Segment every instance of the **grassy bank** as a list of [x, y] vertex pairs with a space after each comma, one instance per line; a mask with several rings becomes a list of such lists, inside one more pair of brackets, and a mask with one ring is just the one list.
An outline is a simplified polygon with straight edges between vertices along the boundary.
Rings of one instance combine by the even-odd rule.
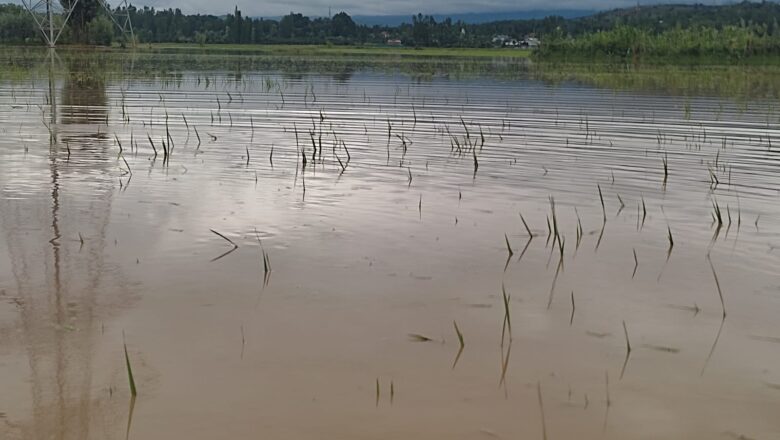
[[531, 56], [531, 51], [505, 48], [416, 48], [372, 46], [340, 46], [318, 45], [264, 45], [242, 44], [211, 44], [203, 45], [180, 43], [161, 43], [157, 44], [142, 44], [137, 47], [142, 51], [199, 51], [211, 53], [232, 53], [263, 54], [285, 56], [313, 56], [322, 55], [337, 56], [341, 55], [350, 56], [391, 56], [414, 57], [499, 57], [526, 58]]
[[577, 37], [565, 36], [561, 34], [551, 36], [546, 39], [541, 49], [535, 54], [538, 59], [550, 61], [621, 60], [634, 63], [672, 64], [777, 64], [780, 59], [780, 34], [768, 32], [766, 28], [754, 26], [728, 26], [721, 28], [703, 27], [681, 28], [658, 33], [643, 28], [628, 26], [619, 26], [611, 30], [586, 34]]

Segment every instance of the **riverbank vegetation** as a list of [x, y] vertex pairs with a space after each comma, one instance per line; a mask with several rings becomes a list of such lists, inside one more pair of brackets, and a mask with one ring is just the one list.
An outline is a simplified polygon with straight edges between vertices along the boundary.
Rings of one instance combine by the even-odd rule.
[[[780, 54], [780, 4], [772, 2], [744, 2], [719, 6], [689, 5], [660, 5], [612, 10], [585, 17], [567, 19], [553, 16], [542, 19], [469, 23], [439, 20], [419, 14], [406, 23], [396, 26], [369, 26], [356, 23], [348, 13], [340, 12], [330, 17], [308, 17], [294, 12], [277, 19], [245, 17], [238, 8], [223, 16], [183, 14], [181, 10], [128, 7], [127, 11], [133, 24], [135, 43], [147, 48], [197, 47], [211, 51], [219, 50], [263, 52], [279, 52], [269, 47], [280, 46], [283, 53], [341, 54], [347, 47], [350, 54], [377, 54], [450, 56], [528, 56], [527, 51], [497, 47], [508, 41], [514, 46], [531, 35], [541, 42], [536, 53], [537, 58], [546, 60], [608, 58], [629, 61], [715, 59], [719, 62], [770, 58]], [[112, 26], [109, 12], [98, 5], [97, 0], [81, 0], [63, 36], [64, 44], [100, 45], [125, 44], [127, 37]], [[40, 44], [41, 40], [35, 28], [33, 18], [20, 5], [0, 5], [0, 44]]]
[[780, 31], [771, 32], [766, 26], [755, 25], [725, 26], [721, 28], [699, 26], [687, 28], [677, 28], [658, 33], [632, 26], [622, 25], [610, 30], [590, 33], [574, 37], [556, 33], [550, 34], [538, 53], [539, 58], [589, 59], [603, 57], [614, 57], [632, 61], [661, 59], [674, 60], [703, 58], [735, 61], [758, 57], [765, 58], [780, 55]]

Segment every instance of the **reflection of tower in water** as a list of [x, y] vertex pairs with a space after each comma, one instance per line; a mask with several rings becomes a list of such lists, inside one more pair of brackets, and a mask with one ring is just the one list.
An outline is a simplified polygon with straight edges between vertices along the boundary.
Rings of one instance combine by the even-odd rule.
[[[0, 161], [0, 226], [6, 243], [10, 269], [7, 296], [13, 297], [17, 315], [11, 322], [0, 320], [0, 330], [9, 325], [14, 346], [20, 346], [28, 362], [15, 362], [19, 369], [10, 371], [0, 382], [9, 381], [18, 391], [10, 411], [4, 424], [0, 420], [0, 439], [81, 439], [114, 437], [116, 420], [126, 408], [126, 401], [110, 400], [108, 390], [100, 388], [121, 364], [107, 363], [101, 358], [116, 352], [99, 350], [103, 346], [115, 346], [100, 339], [106, 319], [129, 299], [118, 269], [108, 262], [107, 230], [110, 219], [115, 180], [104, 124], [108, 113], [105, 83], [93, 66], [70, 64], [58, 101], [55, 79], [51, 77], [49, 85], [52, 122], [47, 155], [43, 143], [29, 145], [29, 155], [25, 161]], [[37, 118], [30, 112], [30, 122]]]

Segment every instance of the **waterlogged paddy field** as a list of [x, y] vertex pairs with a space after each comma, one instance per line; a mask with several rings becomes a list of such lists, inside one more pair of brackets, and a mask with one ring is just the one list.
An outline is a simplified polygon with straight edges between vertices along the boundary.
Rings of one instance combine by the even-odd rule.
[[[522, 60], [309, 59], [181, 54], [145, 55], [59, 53], [51, 66], [47, 53], [4, 53], [0, 102], [0, 439], [211, 439], [215, 438], [336, 439], [681, 439], [777, 439], [780, 435], [780, 203], [780, 136], [776, 76], [753, 69], [698, 69], [678, 72], [541, 66]], [[138, 396], [131, 399], [124, 342]]]

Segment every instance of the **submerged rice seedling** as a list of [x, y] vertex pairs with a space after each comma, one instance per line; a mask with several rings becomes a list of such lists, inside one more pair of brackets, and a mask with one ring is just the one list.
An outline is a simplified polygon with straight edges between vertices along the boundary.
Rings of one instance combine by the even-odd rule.
[[716, 285], [719, 297], [722, 307], [722, 316], [725, 320], [726, 314], [725, 303], [718, 277], [711, 259], [708, 253], [707, 259], [711, 268]]
[[547, 431], [545, 418], [543, 402], [542, 395], [541, 386], [540, 382], [537, 382], [537, 393], [540, 410], [542, 429], [542, 439], [547, 440]]
[[664, 153], [664, 157], [662, 159], [664, 176], [662, 185], [664, 189], [665, 188], [667, 183], [669, 173], [668, 166], [668, 158], [667, 153]]
[[463, 335], [461, 331], [460, 331], [456, 321], [453, 321], [454, 328], [456, 332], [459, 342], [461, 349], [463, 349], [465, 345]]
[[224, 253], [218, 256], [211, 260], [212, 262], [220, 259], [235, 251], [238, 247], [238, 245], [232, 241], [232, 240], [220, 233], [212, 229], [210, 229], [211, 232], [222, 238], [232, 245], [232, 249], [231, 249]]
[[512, 338], [511, 318], [510, 309], [510, 302], [511, 296], [508, 296], [505, 289], [505, 286], [502, 282], [502, 299], [504, 307], [504, 317], [502, 329], [502, 346], [504, 341], [505, 330], [508, 330], [509, 334], [510, 342]]
[[598, 192], [602, 208], [603, 216], [605, 223], [606, 221], [606, 212], [605, 205], [601, 188], [599, 187], [601, 186], [597, 184]]
[[507, 234], [505, 232], [505, 242], [507, 250], [509, 254], [510, 259], [511, 257], [514, 253], [509, 243]]
[[435, 340], [433, 339], [423, 335], [414, 333], [410, 333], [409, 335], [408, 333], [409, 338], [414, 342], [431, 342]]
[[[126, 344], [127, 343], [123, 341], [124, 352], [126, 367], [131, 395], [133, 397], [137, 396], [137, 391], [135, 382], [130, 361]], [[123, 334], [123, 340], [124, 338], [124, 332]]]
[[574, 323], [573, 322], [575, 312], [575, 308], [574, 291], [572, 291], [571, 294], [571, 307], [570, 326]]
[[519, 213], [522, 222], [527, 232], [529, 237], [533, 238], [535, 235], [531, 230], [529, 226], [525, 220], [521, 212], [520, 215]]
[[618, 217], [625, 207], [625, 204], [619, 194], [617, 194], [617, 198], [620, 204], [619, 208], [616, 215], [617, 215]]
[[632, 349], [629, 338], [626, 324], [625, 319], [622, 323], [623, 326], [626, 343], [626, 347], [627, 353], [631, 353]]
[[463, 335], [458, 326], [456, 322], [453, 319], [453, 323], [459, 343], [459, 349], [453, 362], [452, 369], [454, 369], [458, 362], [464, 350], [465, 346]]

